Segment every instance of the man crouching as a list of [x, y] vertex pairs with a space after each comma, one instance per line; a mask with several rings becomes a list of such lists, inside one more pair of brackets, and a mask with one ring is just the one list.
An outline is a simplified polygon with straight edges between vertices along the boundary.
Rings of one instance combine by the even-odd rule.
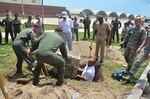
[[54, 53], [59, 49], [62, 55], [65, 59], [68, 59], [66, 47], [65, 49], [65, 45], [62, 38], [56, 33], [44, 33], [44, 34], [40, 36], [36, 42], [34, 42], [34, 45], [32, 47], [31, 52], [35, 50], [36, 50], [35, 52], [35, 56], [37, 61], [37, 65], [35, 69], [34, 70], [33, 76], [34, 75], [33, 81], [33, 85], [38, 85], [39, 81], [40, 72], [41, 68], [43, 65], [43, 63], [45, 63], [53, 66], [57, 68], [58, 74], [58, 76], [56, 84], [57, 86], [61, 86], [63, 84], [64, 80], [65, 63], [64, 59], [60, 56], [58, 56], [58, 55]]

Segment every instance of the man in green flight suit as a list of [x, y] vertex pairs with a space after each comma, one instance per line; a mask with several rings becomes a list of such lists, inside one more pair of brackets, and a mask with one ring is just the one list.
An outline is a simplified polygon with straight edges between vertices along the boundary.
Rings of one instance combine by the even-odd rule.
[[34, 67], [36, 65], [33, 59], [29, 57], [27, 49], [26, 44], [29, 40], [34, 40], [36, 34], [34, 33], [37, 33], [39, 30], [39, 25], [37, 24], [35, 24], [33, 28], [28, 28], [21, 31], [15, 39], [12, 44], [12, 47], [15, 53], [17, 58], [17, 62], [16, 66], [17, 70], [16, 73], [18, 74], [22, 73], [22, 65], [23, 59], [25, 60], [27, 64], [31, 67]]
[[45, 63], [56, 67], [58, 74], [56, 85], [59, 86], [61, 86], [63, 84], [64, 80], [65, 63], [64, 59], [60, 56], [58, 56], [58, 55], [54, 53], [59, 49], [62, 55], [65, 59], [65, 60], [68, 59], [66, 47], [65, 49], [65, 45], [62, 38], [56, 33], [45, 33], [41, 35], [36, 42], [35, 41], [32, 47], [31, 52], [32, 54], [32, 51], [36, 50], [35, 52], [35, 56], [37, 61], [37, 65], [35, 69], [34, 68], [34, 72], [33, 85], [38, 85], [39, 81], [39, 77], [41, 68], [43, 65], [43, 63]]

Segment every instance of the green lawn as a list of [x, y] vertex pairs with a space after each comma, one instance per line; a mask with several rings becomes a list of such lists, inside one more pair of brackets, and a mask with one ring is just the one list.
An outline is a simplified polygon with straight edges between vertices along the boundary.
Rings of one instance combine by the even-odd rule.
[[[54, 25], [45, 24], [44, 27], [45, 30], [55, 30], [57, 27], [58, 26]], [[4, 28], [2, 26], [1, 31], [2, 32], [4, 32]], [[23, 25], [21, 25], [21, 30], [23, 30]]]

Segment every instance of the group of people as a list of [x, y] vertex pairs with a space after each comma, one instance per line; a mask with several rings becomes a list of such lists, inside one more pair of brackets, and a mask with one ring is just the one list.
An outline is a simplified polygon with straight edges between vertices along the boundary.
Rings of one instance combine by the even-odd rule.
[[[134, 23], [131, 22], [131, 19], [125, 23], [124, 22], [124, 27], [122, 31], [121, 44], [122, 44], [121, 47], [125, 48], [124, 56], [125, 60], [127, 63], [127, 68], [128, 74], [127, 76], [123, 76], [123, 80], [130, 82], [139, 68], [142, 63], [149, 57], [150, 57], [150, 32], [149, 27], [145, 27], [143, 26], [143, 22], [141, 17], [137, 17], [134, 19]], [[94, 35], [95, 36], [96, 34], [96, 45], [95, 56], [95, 60], [100, 60], [101, 63], [103, 63], [105, 46], [106, 46], [107, 37], [109, 37], [109, 45], [111, 41], [115, 41], [114, 36], [116, 32], [117, 40], [118, 43], [119, 41], [119, 37], [118, 30], [121, 26], [121, 24], [117, 17], [114, 21], [113, 19], [111, 24], [108, 23], [106, 19], [104, 20], [105, 19], [101, 16], [98, 16], [96, 20], [93, 24], [93, 39], [95, 39]], [[98, 58], [99, 49], [100, 47], [100, 58]]]
[[[32, 22], [32, 18], [33, 17], [29, 16], [27, 22], [24, 23], [24, 25], [25, 29], [21, 31], [18, 24], [22, 24], [20, 23], [22, 22], [16, 22], [14, 21], [10, 22], [11, 20], [7, 14], [6, 17], [7, 20], [3, 20], [2, 22], [2, 26], [5, 26], [6, 30], [5, 29], [6, 34], [9, 33], [14, 33], [9, 31], [10, 30], [12, 31], [13, 29], [6, 27], [11, 25], [16, 24], [15, 28], [17, 27], [18, 29], [14, 29], [15, 33], [15, 39], [12, 34], [12, 42], [13, 40], [12, 47], [17, 57], [17, 61], [16, 68], [17, 68], [16, 73], [18, 74], [22, 73], [22, 64], [24, 59], [28, 65], [28, 69], [29, 69], [34, 72], [33, 73], [33, 85], [38, 85], [39, 81], [40, 72], [42, 67], [45, 63], [53, 66], [57, 68], [58, 74], [56, 85], [60, 86], [64, 83], [65, 65], [65, 60], [69, 60], [69, 58], [67, 54], [66, 43], [68, 40], [68, 47], [70, 51], [73, 51], [72, 47], [73, 33], [77, 33], [75, 34], [78, 35], [78, 30], [79, 23], [77, 17], [74, 18], [74, 21], [68, 18], [68, 16], [67, 12], [63, 11], [61, 14], [62, 19], [61, 19], [55, 32], [47, 32], [47, 34], [44, 30], [44, 25], [41, 21], [40, 19], [40, 15], [37, 15], [37, 20], [39, 20], [35, 23]], [[125, 59], [128, 64], [127, 69], [129, 71], [129, 75], [123, 78], [128, 81], [129, 81], [137, 71], [143, 61], [148, 58], [148, 57], [150, 50], [150, 40], [150, 31], [145, 29], [142, 25], [142, 21], [141, 17], [136, 17], [134, 21], [135, 21], [135, 27], [133, 27], [133, 23], [130, 21], [127, 23], [125, 23], [124, 30], [127, 26], [128, 28], [122, 32], [124, 33], [128, 32], [125, 37], [124, 39], [128, 39], [128, 42], [126, 43], [125, 54]], [[79, 77], [91, 82], [94, 77], [95, 71], [93, 66], [96, 61], [103, 63], [106, 43], [106, 39], [109, 38], [108, 42], [113, 36], [114, 38], [114, 33], [111, 32], [116, 30], [116, 34], [118, 35], [118, 31], [115, 29], [118, 29], [121, 25], [120, 21], [116, 18], [112, 24], [114, 24], [113, 27], [107, 21], [104, 17], [100, 15], [97, 19], [94, 24], [93, 30], [96, 36], [96, 42], [95, 59], [89, 59], [88, 63], [85, 68], [85, 70], [89, 70], [86, 68], [92, 68], [92, 72], [93, 72], [90, 78], [88, 78], [89, 73], [85, 73], [84, 69], [83, 71], [83, 75]], [[28, 51], [27, 47], [27, 43], [31, 40], [31, 47], [29, 51]], [[54, 53], [58, 50], [56, 49], [59, 49], [62, 55], [62, 57]], [[15, 14], [15, 20], [19, 20], [17, 14]], [[137, 56], [137, 60], [134, 61], [136, 54], [141, 53]], [[90, 27], [88, 26], [84, 28], [84, 30], [89, 32], [89, 30], [85, 30]], [[33, 53], [35, 55], [36, 61], [32, 58]], [[8, 42], [8, 37], [5, 38], [6, 42], [7, 44]], [[87, 20], [89, 20], [89, 25], [90, 23], [89, 16], [87, 16]], [[100, 48], [100, 58], [98, 57], [99, 51]], [[117, 36], [117, 42], [119, 42], [119, 37]], [[88, 38], [90, 38], [90, 36], [88, 33]], [[76, 40], [78, 41], [78, 36], [77, 36]], [[86, 38], [86, 35], [84, 35], [84, 38]], [[128, 26], [130, 25], [131, 27]]]
[[19, 20], [18, 18], [18, 14], [13, 15], [15, 16], [14, 20], [11, 19], [9, 14], [6, 14], [6, 18], [1, 21], [0, 22], [0, 44], [2, 44], [2, 40], [1, 27], [4, 27], [5, 29], [5, 43], [8, 44], [8, 37], [10, 33], [11, 38], [12, 42], [17, 35], [17, 32], [18, 34], [21, 30], [20, 26], [21, 24], [20, 18]]
[[150, 55], [149, 52], [150, 54], [150, 31], [147, 27], [147, 31], [143, 26], [143, 23], [141, 17], [136, 17], [134, 21], [135, 21], [135, 27], [132, 27], [129, 32], [127, 36], [128, 40], [129, 39], [126, 47], [124, 57], [125, 55], [125, 59], [127, 63], [127, 68], [128, 74], [127, 76], [123, 76], [123, 80], [127, 80], [125, 81], [130, 82], [134, 76], [136, 72], [137, 72], [141, 65]]
[[[18, 14], [14, 14], [14, 19], [11, 19], [10, 15], [8, 14], [6, 14], [6, 18], [1, 21], [0, 22], [0, 44], [2, 44], [2, 37], [1, 28], [4, 27], [5, 29], [5, 43], [8, 44], [9, 42], [9, 38], [8, 40], [9, 34], [10, 34], [12, 42], [14, 42], [12, 41], [16, 38], [17, 34], [19, 34], [21, 31], [21, 24], [22, 24], [20, 19], [19, 18]], [[34, 26], [34, 22], [32, 22], [32, 16], [29, 16], [27, 22], [26, 21], [23, 25], [23, 28], [30, 28]], [[40, 19], [40, 15], [36, 15], [37, 22], [35, 23], [38, 23], [40, 26], [41, 34], [44, 30], [44, 25], [41, 21]]]

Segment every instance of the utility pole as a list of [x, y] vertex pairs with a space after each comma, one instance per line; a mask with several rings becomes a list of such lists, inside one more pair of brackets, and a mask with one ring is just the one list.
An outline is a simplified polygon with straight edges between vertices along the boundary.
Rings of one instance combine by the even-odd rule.
[[22, 4], [22, 10], [23, 20], [24, 18], [24, 7], [23, 0], [21, 0]]
[[42, 23], [44, 23], [44, 18], [43, 20], [44, 14], [44, 9], [43, 0], [42, 1]]

